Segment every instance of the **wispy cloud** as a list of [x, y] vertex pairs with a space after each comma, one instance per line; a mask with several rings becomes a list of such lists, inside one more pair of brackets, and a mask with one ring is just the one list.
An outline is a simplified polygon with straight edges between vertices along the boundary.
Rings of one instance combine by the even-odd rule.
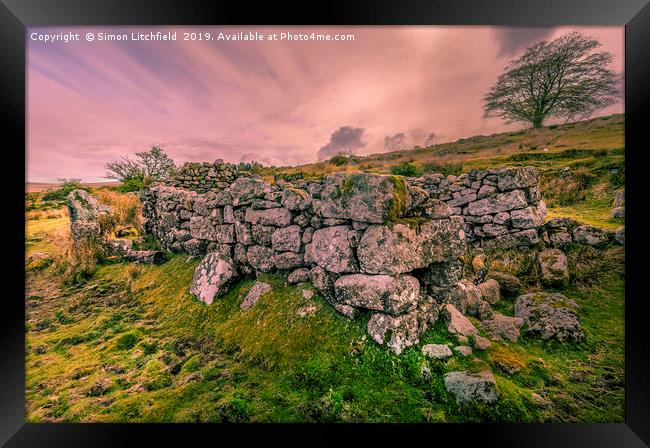
[[[503, 69], [503, 64], [537, 38], [555, 36], [569, 28], [544, 28], [528, 31], [510, 28], [480, 27], [249, 27], [153, 28], [123, 27], [111, 29], [120, 32], [176, 31], [181, 40], [173, 42], [76, 42], [50, 44], [28, 41], [27, 99], [28, 181], [50, 181], [60, 177], [80, 177], [93, 181], [103, 176], [105, 162], [161, 144], [177, 162], [222, 159], [235, 163], [247, 157], [269, 165], [290, 165], [311, 162], [345, 151], [363, 154], [454, 139], [481, 133], [491, 133], [511, 129], [497, 119], [483, 119], [480, 99]], [[355, 33], [354, 42], [283, 41], [182, 41], [183, 31], [223, 31]], [[623, 71], [623, 27], [585, 29], [615, 55], [614, 70]], [[74, 28], [80, 34], [112, 30], [107, 28]], [[32, 28], [37, 32], [71, 31], [63, 28]], [[621, 111], [621, 103], [610, 110]]]

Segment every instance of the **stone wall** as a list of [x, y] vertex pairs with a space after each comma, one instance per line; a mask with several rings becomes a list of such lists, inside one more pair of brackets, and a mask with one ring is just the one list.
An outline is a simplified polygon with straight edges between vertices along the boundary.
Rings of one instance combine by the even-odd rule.
[[190, 190], [159, 185], [141, 193], [146, 230], [154, 235], [166, 249], [205, 256], [197, 269], [191, 292], [208, 304], [227, 289], [229, 283], [238, 276], [277, 271], [286, 272], [291, 283], [308, 281], [342, 314], [354, 318], [360, 310], [370, 310], [369, 332], [378, 343], [385, 343], [398, 352], [404, 347], [416, 343], [430, 321], [437, 317], [438, 306], [456, 285], [462, 273], [462, 265], [458, 258], [466, 249], [461, 219], [452, 217], [449, 206], [409, 186], [399, 177], [359, 173], [330, 175], [321, 181], [301, 181], [291, 185], [283, 183], [271, 185], [254, 178], [238, 178], [227, 188], [202, 194]]
[[171, 179], [165, 182], [166, 185], [191, 190], [200, 193], [204, 193], [212, 190], [228, 188], [233, 181], [239, 177], [244, 177], [252, 175], [248, 172], [244, 171], [240, 171], [236, 165], [225, 163], [220, 159], [212, 163], [195, 163], [191, 162], [185, 163]]
[[409, 183], [427, 191], [430, 196], [441, 200], [451, 207], [454, 215], [462, 216], [465, 223], [465, 231], [469, 243], [476, 246], [488, 246], [496, 244], [503, 248], [534, 245], [540, 242], [539, 227], [544, 223], [546, 216], [546, 207], [540, 191], [538, 171], [533, 167], [502, 168], [465, 173], [459, 176], [452, 175], [445, 177], [441, 174], [432, 174], [419, 178], [409, 179]]
[[333, 173], [320, 180], [280, 181], [270, 184], [251, 176], [237, 178], [229, 184], [225, 181], [203, 194], [192, 189], [159, 185], [141, 192], [146, 229], [168, 250], [204, 257], [197, 268], [190, 291], [207, 305], [227, 290], [230, 283], [238, 277], [276, 271], [285, 272], [290, 283], [310, 282], [337, 311], [351, 318], [363, 311], [371, 313], [367, 330], [376, 342], [387, 345], [397, 352], [416, 343], [429, 324], [436, 321], [443, 304], [452, 304], [462, 312], [485, 317], [491, 314], [490, 305], [479, 296], [470, 301], [468, 291], [471, 285], [462, 283], [462, 262], [458, 259], [466, 251], [467, 233], [474, 244], [486, 244], [491, 241], [507, 245], [530, 245], [539, 241], [538, 228], [544, 221], [545, 211], [539, 196], [537, 172], [529, 168], [468, 173], [458, 177], [428, 176], [416, 179], [363, 173]]

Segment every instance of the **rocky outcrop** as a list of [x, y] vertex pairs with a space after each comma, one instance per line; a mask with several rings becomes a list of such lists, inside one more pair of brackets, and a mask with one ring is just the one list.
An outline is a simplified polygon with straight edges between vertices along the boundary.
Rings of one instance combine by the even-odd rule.
[[579, 341], [585, 337], [577, 315], [578, 306], [576, 302], [558, 293], [551, 293], [537, 292], [523, 295], [517, 298], [515, 305], [515, 316], [523, 320], [526, 335], [546, 340], [553, 339], [561, 342], [566, 341]]
[[100, 204], [97, 199], [85, 190], [78, 189], [70, 192], [67, 198], [68, 213], [70, 221], [72, 241], [90, 240], [99, 238], [101, 235], [100, 216], [110, 212], [110, 207]]

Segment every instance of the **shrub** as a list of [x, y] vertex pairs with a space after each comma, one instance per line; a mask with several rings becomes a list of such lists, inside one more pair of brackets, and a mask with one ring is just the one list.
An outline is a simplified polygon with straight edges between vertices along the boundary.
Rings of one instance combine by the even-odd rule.
[[596, 178], [596, 175], [591, 172], [587, 167], [581, 166], [572, 172], [572, 175], [579, 188], [584, 189], [590, 186]]
[[274, 175], [274, 177], [275, 181], [282, 180], [284, 180], [290, 182], [304, 178], [304, 173], [299, 171], [300, 172], [290, 173], [279, 173]]
[[67, 197], [70, 192], [76, 189], [81, 189], [86, 191], [90, 191], [88, 187], [83, 186], [81, 183], [81, 179], [71, 178], [62, 178], [58, 179], [62, 186], [58, 189], [50, 191], [44, 193], [42, 199], [44, 201], [63, 201], [67, 200]]
[[342, 154], [338, 154], [334, 156], [329, 160], [330, 165], [331, 164], [332, 164], [336, 166], [340, 166], [344, 165], [348, 163], [348, 156]]
[[423, 165], [423, 171], [426, 173], [441, 173], [446, 176], [451, 175], [458, 175], [462, 173], [463, 164], [457, 163], [444, 163], [428, 162]]
[[132, 178], [124, 181], [117, 189], [119, 191], [124, 193], [131, 192], [136, 192], [141, 190], [145, 187], [144, 182], [140, 179], [136, 178]]
[[422, 175], [422, 170], [418, 166], [411, 162], [407, 162], [405, 161], [391, 168], [391, 173], [395, 175], [399, 175], [409, 177], [418, 177]]

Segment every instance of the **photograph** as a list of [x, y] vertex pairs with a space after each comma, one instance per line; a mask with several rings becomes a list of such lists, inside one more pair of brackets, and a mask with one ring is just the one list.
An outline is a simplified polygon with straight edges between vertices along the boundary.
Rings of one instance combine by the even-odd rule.
[[624, 25], [529, 26], [499, 25], [173, 25], [157, 26], [60, 25], [25, 27], [25, 360], [25, 422], [34, 423], [626, 423], [625, 205], [626, 167], [626, 30]]

